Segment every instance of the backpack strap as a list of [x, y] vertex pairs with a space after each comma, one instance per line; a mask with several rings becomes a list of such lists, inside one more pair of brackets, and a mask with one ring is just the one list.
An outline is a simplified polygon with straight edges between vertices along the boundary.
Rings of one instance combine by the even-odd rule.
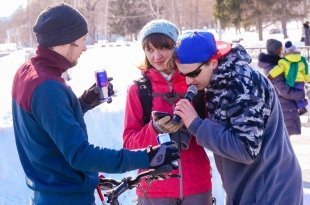
[[[142, 74], [142, 76], [140, 79], [133, 81], [138, 85], [140, 104], [141, 102], [143, 112], [142, 121], [143, 121], [143, 125], [147, 124], [150, 120], [151, 118], [152, 107], [152, 103], [153, 97], [161, 97], [172, 106], [175, 102], [175, 101], [180, 99], [184, 97], [186, 93], [176, 93], [172, 92], [168, 93], [154, 93], [153, 94], [151, 81], [149, 79], [145, 74]], [[199, 91], [197, 95], [193, 98], [193, 103], [195, 108], [198, 112], [200, 117], [204, 117], [206, 116], [206, 112], [205, 108], [206, 104], [205, 93], [204, 91]]]
[[152, 86], [150, 81], [148, 77], [144, 74], [142, 74], [142, 76], [140, 79], [133, 81], [137, 84], [139, 92], [139, 96], [142, 107], [143, 113], [143, 118], [142, 116], [143, 123], [144, 125], [148, 123], [150, 121], [152, 108]]

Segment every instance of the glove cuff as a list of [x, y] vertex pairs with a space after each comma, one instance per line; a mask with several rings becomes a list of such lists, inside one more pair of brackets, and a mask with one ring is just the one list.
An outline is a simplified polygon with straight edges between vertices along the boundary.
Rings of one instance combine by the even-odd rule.
[[93, 107], [86, 103], [83, 99], [83, 97], [79, 97], [78, 99], [80, 103], [81, 108], [84, 114], [85, 113], [87, 112], [87, 111], [92, 109]]
[[152, 122], [152, 126], [157, 134], [160, 134], [167, 133], [159, 127], [157, 125], [153, 120]]

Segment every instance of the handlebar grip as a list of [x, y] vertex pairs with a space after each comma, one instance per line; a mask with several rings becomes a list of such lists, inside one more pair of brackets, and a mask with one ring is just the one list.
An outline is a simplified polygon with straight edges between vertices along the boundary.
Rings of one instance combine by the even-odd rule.
[[101, 188], [101, 189], [105, 190], [114, 189], [112, 188], [121, 184], [121, 181], [119, 181], [114, 179], [104, 178], [100, 178], [99, 181], [99, 183], [98, 183]]

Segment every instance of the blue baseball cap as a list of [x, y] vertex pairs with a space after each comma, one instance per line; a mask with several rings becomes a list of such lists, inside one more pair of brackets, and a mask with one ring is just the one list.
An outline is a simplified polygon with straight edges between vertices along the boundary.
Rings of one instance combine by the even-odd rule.
[[212, 58], [217, 59], [227, 54], [231, 49], [231, 44], [220, 41], [216, 42], [212, 33], [205, 31], [199, 31], [195, 30], [195, 31], [186, 32], [180, 36], [177, 42], [176, 49], [176, 54], [178, 59], [181, 64], [190, 64], [194, 63], [207, 62]]

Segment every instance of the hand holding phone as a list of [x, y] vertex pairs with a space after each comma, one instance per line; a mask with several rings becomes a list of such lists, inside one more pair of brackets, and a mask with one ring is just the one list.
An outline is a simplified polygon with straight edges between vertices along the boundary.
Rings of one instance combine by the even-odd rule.
[[183, 123], [176, 125], [172, 123], [172, 115], [166, 112], [162, 112], [154, 111], [153, 110], [152, 115], [153, 121], [152, 119], [153, 126], [157, 133], [171, 133], [175, 132], [180, 129], [179, 128], [183, 126]]
[[152, 118], [155, 120], [158, 120], [164, 117], [168, 116], [172, 117], [172, 115], [170, 115], [170, 114], [166, 112], [156, 111], [152, 111], [151, 116], [152, 114]]

